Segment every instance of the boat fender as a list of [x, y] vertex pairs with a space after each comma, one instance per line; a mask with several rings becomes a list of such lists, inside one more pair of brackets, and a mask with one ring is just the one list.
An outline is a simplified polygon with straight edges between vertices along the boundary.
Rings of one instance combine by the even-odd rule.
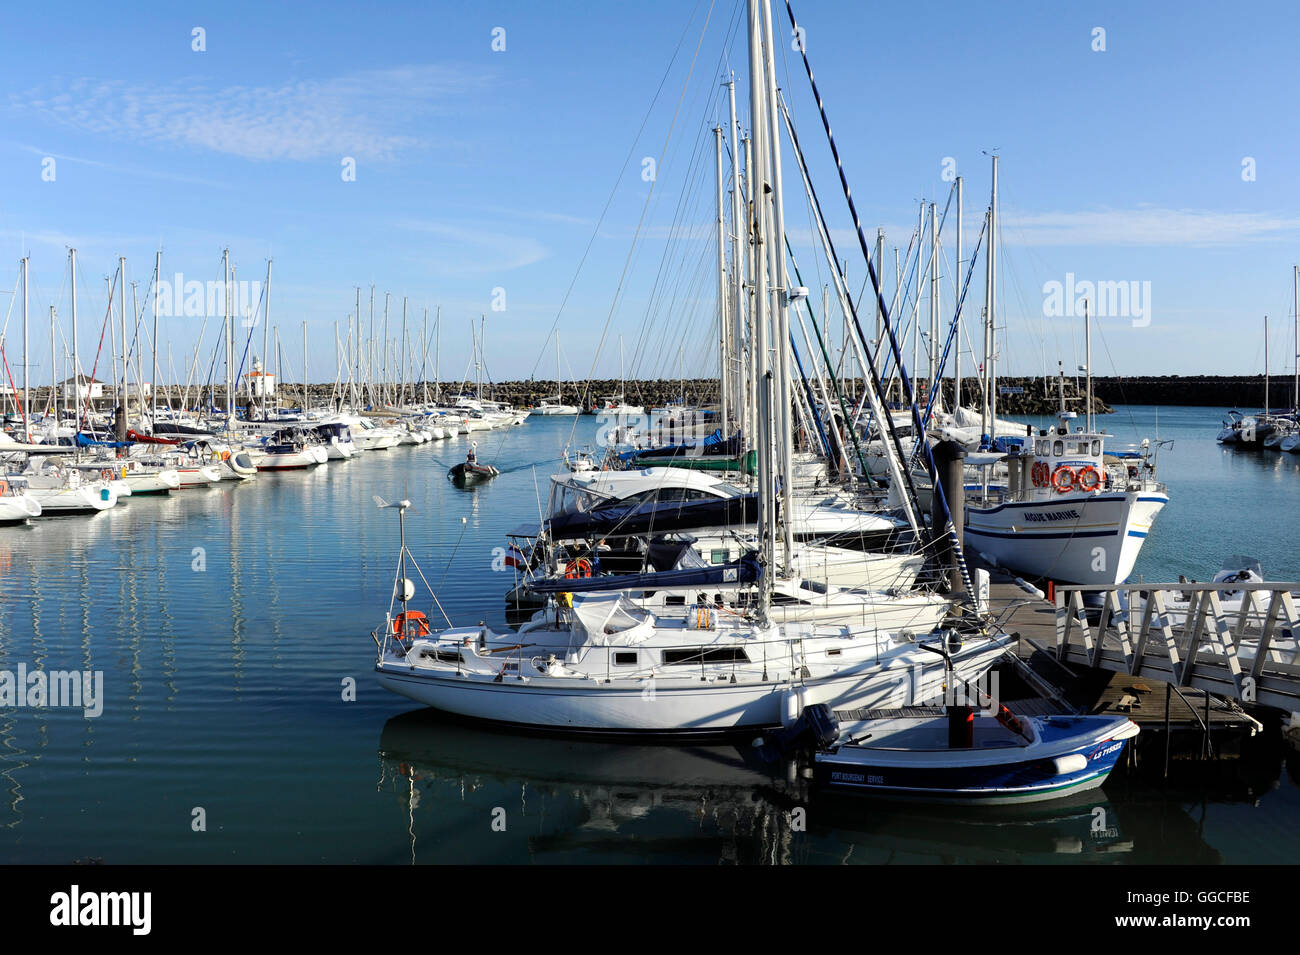
[[799, 721], [803, 708], [803, 692], [801, 688], [792, 688], [783, 695], [782, 704], [781, 722], [783, 727], [792, 727]]
[[1078, 772], [1087, 768], [1088, 758], [1079, 752], [1055, 758], [1051, 761], [1056, 775], [1064, 775]]

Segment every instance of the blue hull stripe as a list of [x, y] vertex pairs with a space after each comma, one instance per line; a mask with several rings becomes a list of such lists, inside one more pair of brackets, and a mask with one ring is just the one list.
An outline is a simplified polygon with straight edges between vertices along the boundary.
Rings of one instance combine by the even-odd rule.
[[964, 532], [969, 536], [977, 536], [995, 538], [1026, 539], [1041, 540], [1119, 536], [1119, 531], [1102, 531], [1049, 533], [1039, 533], [1028, 529], [1014, 532], [995, 532], [978, 530], [968, 526]]

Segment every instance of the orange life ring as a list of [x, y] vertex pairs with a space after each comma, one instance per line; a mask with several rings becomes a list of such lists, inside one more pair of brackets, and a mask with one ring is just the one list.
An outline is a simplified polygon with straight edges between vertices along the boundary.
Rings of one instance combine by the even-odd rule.
[[1089, 465], [1080, 469], [1075, 479], [1076, 486], [1082, 491], [1089, 492], [1097, 489], [1101, 484], [1101, 478], [1095, 467]]
[[1033, 484], [1037, 487], [1045, 487], [1049, 485], [1050, 481], [1050, 470], [1048, 464], [1043, 461], [1035, 462], [1032, 473], [1033, 479]]
[[1053, 472], [1051, 479], [1051, 483], [1054, 489], [1059, 493], [1066, 493], [1072, 490], [1075, 482], [1075, 472], [1071, 467], [1062, 465]]
[[591, 562], [585, 558], [581, 558], [566, 567], [565, 575], [566, 579], [588, 578], [592, 576], [592, 569]]

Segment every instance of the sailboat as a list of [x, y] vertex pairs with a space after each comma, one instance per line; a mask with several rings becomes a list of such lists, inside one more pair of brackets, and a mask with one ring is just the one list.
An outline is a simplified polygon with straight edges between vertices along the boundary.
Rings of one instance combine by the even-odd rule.
[[563, 399], [561, 375], [559, 343], [559, 331], [557, 327], [555, 339], [557, 371], [556, 386], [556, 394], [553, 401], [549, 398], [543, 400], [533, 409], [533, 413], [545, 416], [574, 415], [579, 414], [581, 409], [574, 405], [565, 404]]
[[[769, 302], [769, 286], [784, 282], [779, 257], [756, 253], [752, 324], [758, 335], [756, 389], [760, 481], [757, 495], [760, 554], [755, 562], [759, 597], [752, 613], [730, 614], [705, 599], [664, 615], [638, 607], [622, 593], [560, 594], [544, 614], [516, 631], [497, 631], [485, 624], [433, 630], [428, 615], [409, 606], [416, 591], [408, 566], [424, 578], [406, 544], [405, 513], [411, 502], [375, 503], [399, 510], [400, 545], [394, 591], [382, 624], [371, 635], [377, 650], [375, 669], [381, 686], [423, 704], [471, 718], [556, 732], [666, 736], [719, 735], [793, 722], [806, 707], [817, 703], [872, 707], [905, 704], [941, 691], [947, 675], [938, 659], [920, 647], [912, 634], [871, 626], [775, 623], [770, 614], [778, 533], [777, 488], [788, 491], [790, 468], [773, 449], [789, 447], [788, 420], [776, 398], [785, 406], [784, 360], [786, 295]], [[751, 106], [756, 207], [771, 202], [775, 235], [783, 234], [778, 134], [770, 119], [776, 115], [773, 34], [768, 0], [748, 0]], [[1010, 636], [979, 622], [953, 641], [953, 670], [967, 679], [985, 671], [1009, 646]], [[755, 249], [770, 241], [766, 207], [749, 222]], [[731, 567], [709, 568], [708, 579], [724, 580]], [[771, 363], [767, 341], [771, 334], [777, 361]]]

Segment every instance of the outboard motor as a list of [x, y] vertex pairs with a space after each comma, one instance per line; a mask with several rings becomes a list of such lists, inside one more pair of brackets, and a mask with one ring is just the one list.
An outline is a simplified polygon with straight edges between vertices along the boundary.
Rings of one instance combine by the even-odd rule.
[[762, 762], [771, 764], [791, 755], [804, 748], [819, 750], [827, 749], [838, 740], [840, 733], [838, 720], [830, 706], [826, 704], [816, 704], [804, 708], [798, 719], [790, 726], [774, 730], [754, 742], [754, 750]]

